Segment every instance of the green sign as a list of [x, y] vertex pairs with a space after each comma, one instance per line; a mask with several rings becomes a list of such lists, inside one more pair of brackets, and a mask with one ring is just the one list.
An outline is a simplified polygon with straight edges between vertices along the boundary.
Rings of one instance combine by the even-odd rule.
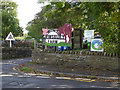
[[102, 39], [92, 39], [91, 44], [91, 51], [98, 51], [103, 52], [103, 43]]
[[63, 42], [57, 43], [49, 43], [45, 42], [45, 46], [66, 46], [71, 47], [72, 45], [72, 43], [67, 43]]

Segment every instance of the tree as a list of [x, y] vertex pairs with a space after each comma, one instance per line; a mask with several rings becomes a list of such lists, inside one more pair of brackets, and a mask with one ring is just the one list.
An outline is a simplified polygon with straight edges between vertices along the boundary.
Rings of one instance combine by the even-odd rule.
[[[52, 2], [42, 8], [42, 11], [41, 11], [37, 14], [35, 19], [33, 21], [30, 26], [33, 27], [34, 25], [35, 24], [42, 28], [58, 28], [64, 25], [64, 23], [71, 23], [74, 28], [80, 28], [84, 30], [94, 30], [101, 33], [99, 34], [101, 34], [104, 41], [104, 48], [106, 52], [113, 53], [117, 53], [119, 52], [118, 48], [119, 44], [118, 39], [119, 37], [118, 32], [120, 32], [120, 29], [118, 28], [120, 19], [119, 10], [120, 2]], [[33, 33], [35, 28], [33, 29], [31, 29], [31, 30]]]
[[31, 38], [35, 38], [39, 43], [41, 38], [42, 39], [43, 38], [42, 31], [42, 26], [40, 24], [39, 20], [35, 19], [33, 21], [29, 22], [26, 28], [26, 30], [30, 31], [28, 33], [29, 36], [31, 36]]
[[17, 17], [17, 11], [16, 13], [17, 5], [15, 2], [9, 1], [5, 1], [1, 2], [2, 4], [2, 37], [4, 40], [9, 33], [10, 32], [12, 32], [14, 36], [22, 35], [22, 29], [19, 25], [19, 21]]
[[118, 33], [120, 30], [119, 28], [118, 30], [118, 23], [120, 20], [119, 11], [118, 7], [119, 7], [120, 2], [105, 2], [107, 3], [103, 2], [99, 3], [97, 2], [93, 2], [95, 3], [84, 3], [87, 5], [85, 5], [88, 11], [87, 16], [88, 18], [84, 20], [87, 21], [88, 30], [89, 29], [93, 29], [99, 32], [100, 32], [101, 36], [102, 35], [104, 42], [104, 48], [106, 52], [113, 53], [118, 53], [119, 51], [119, 49], [117, 47], [119, 46], [118, 41], [118, 37], [119, 39]]

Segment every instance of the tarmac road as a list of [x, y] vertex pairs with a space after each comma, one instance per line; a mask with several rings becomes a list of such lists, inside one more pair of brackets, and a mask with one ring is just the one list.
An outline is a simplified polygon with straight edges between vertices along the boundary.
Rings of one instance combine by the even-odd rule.
[[16, 66], [22, 63], [28, 63], [26, 62], [31, 61], [31, 58], [23, 58], [21, 59], [7, 60], [3, 60], [1, 64], [2, 64], [2, 74], [0, 74], [0, 77], [2, 77], [2, 88], [117, 88], [117, 86], [116, 82], [112, 82], [96, 81], [91, 82], [81, 81], [71, 80], [67, 78], [61, 77], [52, 77], [44, 75], [38, 76], [37, 76], [33, 74], [29, 74], [23, 73], [25, 74], [16, 71], [12, 69]]

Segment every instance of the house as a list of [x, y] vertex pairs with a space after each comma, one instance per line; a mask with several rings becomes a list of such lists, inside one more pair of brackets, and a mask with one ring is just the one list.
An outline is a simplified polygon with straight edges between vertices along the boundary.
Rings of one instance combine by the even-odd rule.
[[48, 43], [56, 43], [57, 44], [61, 42], [65, 42], [65, 38], [63, 34], [59, 35], [58, 36], [58, 32], [57, 29], [51, 29], [53, 30], [48, 30], [47, 35], [44, 35], [45, 42]]

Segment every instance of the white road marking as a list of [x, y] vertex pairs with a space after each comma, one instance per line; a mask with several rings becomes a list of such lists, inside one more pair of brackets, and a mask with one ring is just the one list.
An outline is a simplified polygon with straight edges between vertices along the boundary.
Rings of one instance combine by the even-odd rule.
[[32, 76], [24, 75], [17, 75], [17, 77], [30, 77]]
[[0, 77], [7, 77], [12, 76], [14, 75], [5, 74], [1, 74]]
[[42, 76], [36, 76], [36, 78], [48, 79], [50, 79], [50, 77]]
[[69, 77], [56, 77], [56, 79], [72, 79]]

